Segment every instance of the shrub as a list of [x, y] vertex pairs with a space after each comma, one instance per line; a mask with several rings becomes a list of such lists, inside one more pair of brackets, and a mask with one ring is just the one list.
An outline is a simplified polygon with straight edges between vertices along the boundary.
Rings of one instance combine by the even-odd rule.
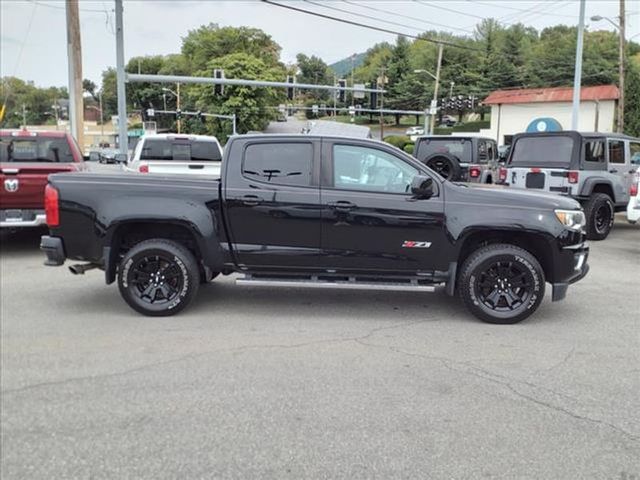
[[406, 144], [403, 148], [404, 151], [410, 154], [413, 154], [414, 150], [414, 144], [412, 143], [408, 144]]
[[384, 137], [384, 141], [400, 149], [404, 149], [405, 145], [412, 143], [409, 137], [404, 135], [395, 135], [391, 136]]

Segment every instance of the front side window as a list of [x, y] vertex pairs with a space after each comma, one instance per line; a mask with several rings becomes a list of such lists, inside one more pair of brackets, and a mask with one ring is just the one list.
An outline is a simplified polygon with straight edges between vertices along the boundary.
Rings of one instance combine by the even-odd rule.
[[338, 189], [351, 190], [358, 190], [375, 192], [408, 193], [413, 178], [419, 173], [417, 169], [399, 158], [380, 150], [366, 147], [347, 145], [334, 145], [333, 150], [333, 173], [334, 187]]
[[242, 168], [242, 173], [246, 178], [272, 184], [299, 186], [310, 186], [312, 177], [313, 147], [312, 143], [277, 143], [253, 144], [246, 147]]
[[609, 156], [609, 163], [620, 164], [625, 164], [624, 151], [624, 142], [617, 140], [609, 140], [608, 144]]

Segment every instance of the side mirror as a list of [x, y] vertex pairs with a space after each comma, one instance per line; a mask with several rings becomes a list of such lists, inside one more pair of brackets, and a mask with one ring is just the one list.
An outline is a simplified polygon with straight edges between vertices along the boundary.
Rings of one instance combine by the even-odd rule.
[[119, 164], [127, 163], [128, 159], [128, 158], [127, 154], [119, 153], [117, 154], [115, 154], [114, 159], [116, 163], [121, 163]]
[[99, 162], [100, 158], [100, 153], [96, 151], [92, 151], [91, 153], [90, 151], [88, 158], [85, 159], [89, 161], [92, 162]]
[[434, 192], [433, 181], [432, 177], [417, 175], [413, 179], [411, 186], [411, 192], [415, 199], [427, 199], [433, 196]]

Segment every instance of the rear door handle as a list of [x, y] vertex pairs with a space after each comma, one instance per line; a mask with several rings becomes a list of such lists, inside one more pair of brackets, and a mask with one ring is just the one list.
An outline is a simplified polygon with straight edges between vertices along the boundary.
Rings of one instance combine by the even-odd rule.
[[328, 203], [328, 205], [338, 211], [345, 212], [349, 211], [357, 207], [358, 206], [353, 203], [348, 201], [339, 201], [335, 202], [332, 202]]
[[616, 169], [613, 169], [609, 170], [609, 173], [618, 173], [618, 170]]
[[188, 165], [188, 168], [191, 169], [204, 169], [204, 165]]
[[244, 195], [241, 199], [242, 203], [247, 206], [256, 206], [264, 201], [264, 200], [256, 195]]

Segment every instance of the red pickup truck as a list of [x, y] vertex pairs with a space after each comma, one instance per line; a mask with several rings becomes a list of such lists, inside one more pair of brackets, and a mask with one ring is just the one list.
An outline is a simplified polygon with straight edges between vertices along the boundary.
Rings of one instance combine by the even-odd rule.
[[50, 131], [35, 132], [26, 130], [0, 130], [0, 228], [36, 227], [45, 225], [44, 200], [44, 191], [49, 174], [56, 173], [85, 170], [86, 168], [81, 150], [73, 137], [66, 132]]

